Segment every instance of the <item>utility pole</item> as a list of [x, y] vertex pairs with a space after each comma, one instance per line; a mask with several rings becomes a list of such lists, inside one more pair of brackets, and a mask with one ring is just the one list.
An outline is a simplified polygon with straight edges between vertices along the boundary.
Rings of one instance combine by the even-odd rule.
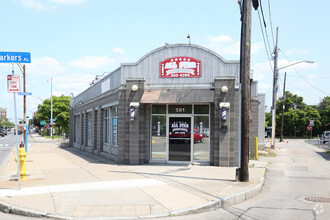
[[241, 33], [240, 56], [240, 82], [242, 91], [241, 104], [242, 102], [241, 117], [241, 153], [240, 164], [241, 166], [238, 170], [239, 181], [244, 182], [249, 182], [249, 172], [248, 168], [249, 156], [249, 131], [250, 109], [250, 61], [251, 39], [251, 0], [244, 0], [243, 5], [241, 9], [242, 13], [241, 22]]
[[286, 97], [285, 93], [286, 79], [286, 73], [285, 71], [284, 79], [283, 94], [283, 101], [282, 116], [281, 131], [280, 143], [281, 142], [283, 141], [283, 134], [284, 118], [285, 102]]
[[273, 84], [273, 93], [272, 116], [272, 134], [271, 145], [271, 149], [275, 149], [275, 145], [276, 125], [276, 102], [277, 90], [278, 72], [277, 68], [278, 50], [278, 30], [279, 28], [277, 26], [276, 33], [276, 44], [274, 54], [275, 54], [274, 59], [274, 65]]

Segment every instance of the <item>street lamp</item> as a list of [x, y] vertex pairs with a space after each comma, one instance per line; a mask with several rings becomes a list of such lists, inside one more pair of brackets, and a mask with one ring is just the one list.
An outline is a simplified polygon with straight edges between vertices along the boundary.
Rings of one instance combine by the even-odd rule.
[[52, 98], [53, 100], [52, 93], [52, 78], [48, 78], [47, 81], [47, 83], [50, 79], [51, 87], [51, 114], [50, 123], [51, 129], [50, 127], [51, 138], [53, 138], [53, 102]]
[[307, 63], [312, 64], [316, 62], [313, 60], [301, 60], [303, 61], [298, 61], [290, 64], [286, 66], [279, 68], [276, 70], [278, 71], [285, 68], [295, 65], [301, 63]]
[[[274, 90], [273, 95], [273, 99], [272, 124], [272, 135], [271, 144], [271, 148], [275, 148], [275, 140], [276, 122], [276, 100], [277, 86], [274, 86], [273, 89]], [[307, 63], [311, 64], [316, 62], [312, 60], [301, 60], [303, 61], [298, 61], [282, 67], [280, 68], [276, 68], [276, 72], [274, 80], [276, 80], [277, 81], [273, 84], [276, 85], [277, 85], [278, 73], [279, 70], [295, 65], [301, 63]], [[283, 125], [284, 118], [284, 101], [283, 103], [282, 119], [282, 123]], [[283, 126], [282, 126], [281, 130], [281, 134], [280, 141], [283, 140]], [[284, 100], [285, 91], [283, 91], [283, 98]]]

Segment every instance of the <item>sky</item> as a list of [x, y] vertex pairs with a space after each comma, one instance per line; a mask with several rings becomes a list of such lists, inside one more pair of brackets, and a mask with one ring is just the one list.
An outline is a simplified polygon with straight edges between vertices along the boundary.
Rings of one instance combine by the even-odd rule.
[[[95, 77], [105, 72], [110, 72], [119, 67], [121, 63], [134, 63], [149, 52], [166, 44], [189, 43], [186, 35], [190, 34], [191, 43], [211, 49], [227, 60], [239, 60], [241, 27], [240, 10], [237, 0], [205, 0], [201, 1], [173, 0], [162, 1], [148, 0], [31, 0], [2, 0], [0, 4], [1, 20], [0, 51], [31, 52], [31, 63], [26, 65], [26, 91], [33, 94], [27, 97], [27, 114], [30, 118], [37, 109], [38, 105], [51, 96], [51, 87], [49, 78], [52, 78], [52, 95], [76, 96], [87, 88]], [[330, 1], [322, 0], [313, 2], [305, 0], [261, 0], [262, 6], [257, 11], [252, 8], [251, 53], [251, 67], [254, 71], [253, 79], [258, 81], [258, 93], [266, 93], [266, 102], [267, 110], [272, 104], [273, 60], [276, 37], [276, 27], [279, 27], [278, 38], [279, 51], [278, 56], [278, 69], [302, 60], [308, 61], [312, 60], [316, 63], [301, 63], [279, 70], [279, 86], [278, 97], [282, 96], [284, 73], [287, 72], [286, 90], [303, 97], [306, 104], [316, 105], [325, 97], [330, 95], [330, 64], [328, 54], [330, 50], [330, 30], [327, 17]], [[7, 108], [7, 119], [14, 121], [14, 102], [13, 94], [7, 92], [7, 75], [12, 73], [12, 65], [0, 63], [0, 108]], [[23, 118], [23, 96], [17, 96], [17, 110], [18, 118]], [[15, 63], [13, 71], [23, 77], [19, 67]]]

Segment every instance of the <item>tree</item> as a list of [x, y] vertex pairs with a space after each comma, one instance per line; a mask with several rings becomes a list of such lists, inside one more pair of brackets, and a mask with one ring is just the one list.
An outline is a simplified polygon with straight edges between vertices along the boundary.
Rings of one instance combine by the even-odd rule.
[[320, 118], [321, 123], [320, 130], [319, 134], [320, 133], [326, 130], [330, 130], [330, 96], [327, 96], [321, 101], [317, 107], [318, 110], [320, 114], [321, 120]]
[[2, 117], [0, 117], [0, 127], [3, 128], [10, 128], [15, 127], [15, 124], [7, 120], [9, 119]]
[[[58, 96], [53, 96], [53, 119], [55, 119], [56, 127], [58, 127], [63, 132], [68, 133], [69, 129], [69, 116], [70, 102], [70, 98], [71, 97], [62, 95], [63, 96], [57, 97]], [[40, 121], [44, 120], [48, 122], [50, 122], [51, 110], [51, 100], [49, 99], [45, 99], [42, 105], [38, 105], [38, 109], [35, 118], [40, 125]]]

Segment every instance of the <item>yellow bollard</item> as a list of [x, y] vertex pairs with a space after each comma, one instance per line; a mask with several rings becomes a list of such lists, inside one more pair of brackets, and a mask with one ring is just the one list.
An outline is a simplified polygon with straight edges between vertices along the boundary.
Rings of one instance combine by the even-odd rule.
[[255, 157], [257, 161], [258, 159], [258, 137], [255, 137]]
[[25, 149], [23, 144], [21, 144], [19, 150], [19, 154], [20, 170], [20, 175], [21, 181], [27, 180], [26, 179], [26, 173], [27, 175], [26, 168], [26, 154]]

